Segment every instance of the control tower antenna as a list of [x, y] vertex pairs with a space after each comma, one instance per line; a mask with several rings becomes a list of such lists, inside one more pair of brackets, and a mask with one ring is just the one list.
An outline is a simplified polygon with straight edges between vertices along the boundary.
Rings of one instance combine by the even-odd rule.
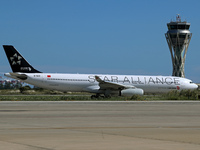
[[176, 22], [181, 22], [181, 19], [180, 14], [177, 14], [176, 18]]
[[171, 21], [170, 23], [167, 23], [168, 29], [167, 33], [165, 33], [165, 36], [170, 50], [172, 62], [173, 70], [172, 76], [185, 77], [184, 67], [185, 63], [186, 55], [188, 48], [192, 35], [193, 34], [189, 31], [190, 25], [190, 23], [186, 22], [187, 21], [181, 22], [181, 18], [179, 14], [177, 14], [176, 21], [176, 22]]

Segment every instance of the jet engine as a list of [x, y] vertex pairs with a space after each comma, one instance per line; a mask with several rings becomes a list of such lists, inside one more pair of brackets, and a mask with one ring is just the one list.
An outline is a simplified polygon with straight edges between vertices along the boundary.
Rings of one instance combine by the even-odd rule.
[[121, 89], [120, 95], [123, 96], [128, 96], [139, 95], [143, 95], [144, 93], [143, 89], [137, 88], [130, 88], [122, 90]]

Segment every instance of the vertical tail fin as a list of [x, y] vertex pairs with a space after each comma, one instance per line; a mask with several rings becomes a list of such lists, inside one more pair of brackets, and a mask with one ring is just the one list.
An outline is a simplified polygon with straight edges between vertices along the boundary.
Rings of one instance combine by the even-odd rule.
[[23, 57], [12, 45], [3, 45], [3, 47], [7, 56], [9, 62], [13, 72], [31, 73], [41, 73], [41, 72], [33, 68]]

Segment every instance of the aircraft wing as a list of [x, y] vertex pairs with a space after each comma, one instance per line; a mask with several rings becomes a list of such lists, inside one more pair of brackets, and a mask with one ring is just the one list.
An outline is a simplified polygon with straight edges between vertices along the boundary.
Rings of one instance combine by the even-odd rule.
[[136, 88], [135, 86], [125, 85], [118, 83], [111, 82], [107, 81], [103, 81], [102, 78], [101, 80], [99, 76], [95, 76], [96, 81], [99, 82], [100, 90], [110, 89], [115, 90], [121, 90], [131, 88], [133, 89]]

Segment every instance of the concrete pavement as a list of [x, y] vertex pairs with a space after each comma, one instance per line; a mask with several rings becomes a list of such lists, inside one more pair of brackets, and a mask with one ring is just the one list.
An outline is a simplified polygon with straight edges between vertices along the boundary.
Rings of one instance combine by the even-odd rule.
[[174, 149], [179, 150], [200, 150], [200, 102], [173, 101], [161, 102], [78, 102], [24, 102], [18, 101], [6, 102], [0, 101], [0, 149], [15, 150], [98, 150], [170, 150]]

